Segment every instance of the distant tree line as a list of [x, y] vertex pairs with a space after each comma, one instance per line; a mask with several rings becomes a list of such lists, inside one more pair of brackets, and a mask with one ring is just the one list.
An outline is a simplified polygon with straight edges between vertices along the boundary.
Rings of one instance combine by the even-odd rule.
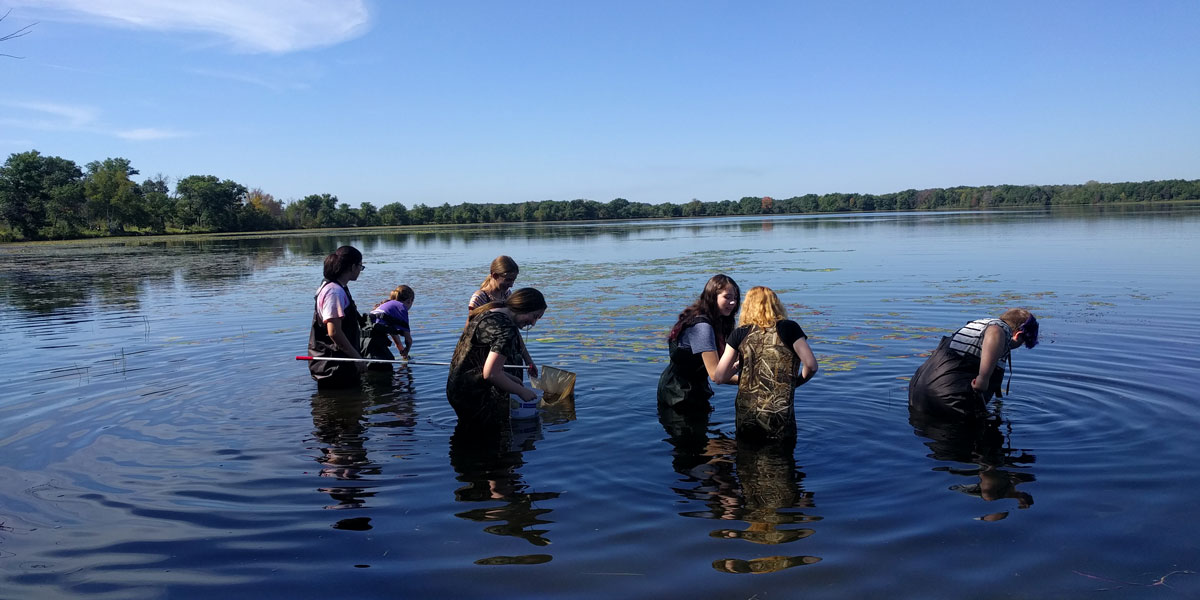
[[786, 198], [752, 197], [724, 201], [647, 204], [619, 198], [604, 203], [586, 199], [533, 201], [511, 204], [488, 203], [429, 206], [419, 203], [410, 208], [398, 202], [377, 207], [365, 201], [356, 209], [327, 192], [284, 203], [266, 192], [211, 175], [191, 175], [173, 183], [160, 174], [137, 181], [138, 172], [126, 158], [109, 158], [79, 167], [74, 161], [33, 151], [11, 154], [0, 168], [0, 241], [76, 238], [107, 235], [250, 231], [315, 228], [592, 220], [711, 216], [991, 208], [1200, 200], [1200, 180], [1173, 180], [1130, 183], [1100, 183], [1093, 181], [1080, 185], [1009, 185], [908, 190], [881, 195], [837, 193]]

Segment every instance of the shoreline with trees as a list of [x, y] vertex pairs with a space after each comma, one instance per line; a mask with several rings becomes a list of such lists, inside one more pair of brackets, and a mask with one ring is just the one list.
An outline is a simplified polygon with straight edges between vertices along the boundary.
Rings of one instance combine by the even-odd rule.
[[341, 228], [592, 221], [715, 216], [852, 213], [1111, 205], [1200, 201], [1200, 180], [1170, 180], [1115, 183], [1088, 182], [1083, 184], [964, 186], [901, 191], [887, 194], [809, 194], [782, 199], [749, 196], [736, 200], [652, 204], [617, 198], [605, 203], [587, 199], [530, 201], [510, 204], [476, 203], [407, 206], [396, 201], [379, 207], [365, 201], [357, 209], [330, 193], [313, 194], [284, 203], [265, 191], [211, 175], [190, 175], [175, 182], [173, 192], [168, 178], [160, 174], [137, 183], [138, 172], [126, 158], [108, 158], [79, 167], [74, 161], [33, 151], [12, 154], [0, 167], [0, 242], [83, 239], [157, 235], [272, 232]]

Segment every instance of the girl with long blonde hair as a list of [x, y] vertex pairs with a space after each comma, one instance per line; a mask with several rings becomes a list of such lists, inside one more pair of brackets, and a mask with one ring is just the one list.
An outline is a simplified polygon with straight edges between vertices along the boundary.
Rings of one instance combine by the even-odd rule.
[[[736, 376], [739, 388], [736, 398], [736, 424], [738, 438], [745, 436], [778, 440], [795, 439], [794, 390], [811, 379], [818, 369], [817, 361], [807, 341], [807, 336], [798, 323], [787, 318], [786, 310], [772, 289], [757, 285], [747, 293], [742, 309], [739, 325], [727, 339], [727, 345], [716, 370], [714, 381], [729, 382]], [[739, 362], [741, 373], [735, 374]]]

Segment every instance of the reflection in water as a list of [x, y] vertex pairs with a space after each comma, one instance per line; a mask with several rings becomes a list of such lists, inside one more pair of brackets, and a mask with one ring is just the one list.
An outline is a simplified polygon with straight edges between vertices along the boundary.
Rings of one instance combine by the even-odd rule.
[[[330, 495], [335, 503], [324, 507], [331, 509], [354, 509], [366, 507], [368, 499], [375, 495], [369, 480], [382, 474], [381, 466], [371, 461], [366, 448], [369, 427], [399, 427], [411, 431], [417, 423], [413, 402], [413, 380], [409, 369], [401, 369], [399, 373], [378, 373], [370, 375], [362, 388], [319, 390], [312, 396], [312, 414], [315, 437], [322, 445], [317, 461], [320, 465], [319, 476], [334, 480], [317, 490]], [[337, 529], [356, 530], [371, 530], [370, 517], [353, 517], [339, 520], [332, 526]], [[370, 422], [368, 415], [381, 414], [390, 418], [379, 422]]]
[[354, 389], [339, 390], [320, 390], [312, 396], [312, 413], [315, 437], [323, 446], [319, 448], [321, 456], [316, 459], [320, 465], [319, 476], [335, 480], [329, 485], [317, 489], [322, 492], [329, 494], [335, 503], [325, 507], [333, 509], [364, 508], [367, 499], [375, 494], [367, 486], [358, 483], [366, 477], [380, 474], [379, 467], [369, 461], [364, 445], [367, 430], [364, 413], [368, 400], [361, 390]]
[[682, 512], [680, 516], [716, 519], [732, 519], [736, 486], [733, 474], [734, 441], [718, 431], [709, 437], [709, 414], [680, 411], [659, 405], [659, 420], [669, 436], [667, 440], [673, 447], [672, 454], [673, 469], [682, 476], [672, 490], [685, 498], [703, 503], [707, 506], [707, 510]]
[[[1016, 488], [1019, 484], [1036, 480], [1034, 475], [1025, 469], [1037, 459], [1026, 451], [1012, 448], [1001, 427], [1011, 435], [1011, 425], [1001, 417], [998, 407], [995, 415], [985, 421], [972, 423], [940, 420], [915, 412], [910, 412], [910, 421], [915, 434], [928, 440], [924, 443], [932, 451], [928, 456], [936, 461], [953, 462], [970, 466], [936, 466], [933, 470], [969, 478], [971, 482], [952, 485], [949, 489], [990, 501], [1005, 499], [1014, 499], [1019, 509], [1029, 508], [1033, 503], [1032, 495]], [[986, 514], [977, 519], [985, 521], [994, 521], [1006, 518], [1009, 512], [1003, 511]]]
[[378, 229], [295, 233], [264, 232], [253, 235], [190, 236], [88, 241], [32, 245], [0, 244], [0, 302], [29, 314], [43, 315], [86, 306], [94, 298], [100, 305], [133, 308], [152, 290], [181, 284], [191, 289], [213, 289], [248, 279], [253, 273], [285, 263], [294, 257], [306, 257], [315, 263], [337, 246], [348, 243], [374, 255], [441, 249], [472, 244], [503, 244], [534, 239], [570, 247], [584, 243], [620, 245], [627, 241], [753, 233], [772, 235], [775, 229], [804, 238], [815, 232], [835, 230], [863, 230], [884, 223], [902, 227], [952, 229], [1002, 221], [1028, 222], [1032, 218], [1053, 216], [1060, 219], [1114, 220], [1176, 223], [1181, 216], [1194, 215], [1194, 204], [1125, 204], [1080, 207], [1064, 206], [997, 213], [973, 211], [929, 213], [901, 212], [708, 218], [703, 220], [642, 220], [589, 223], [513, 223], [435, 228]]
[[[483, 530], [490, 534], [520, 538], [535, 546], [547, 546], [551, 541], [545, 537], [549, 530], [540, 527], [553, 522], [545, 518], [551, 509], [537, 507], [536, 502], [558, 498], [560, 492], [537, 492], [529, 490], [518, 470], [524, 463], [523, 452], [534, 450], [534, 445], [541, 435], [540, 420], [513, 421], [512, 429], [474, 426], [459, 422], [450, 441], [450, 464], [458, 474], [457, 480], [466, 484], [455, 491], [455, 501], [488, 504], [455, 514], [460, 518], [487, 524]], [[551, 555], [538, 553], [513, 556], [496, 556], [479, 559], [475, 564], [496, 565], [540, 564], [551, 561]]]
[[[755, 442], [731, 439], [718, 432], [709, 438], [708, 415], [682, 414], [666, 407], [660, 407], [659, 416], [673, 446], [673, 467], [691, 487], [676, 487], [675, 491], [687, 498], [705, 503], [708, 510], [682, 512], [681, 516], [745, 522], [745, 528], [720, 528], [709, 533], [714, 538], [738, 540], [769, 546], [791, 543], [809, 537], [815, 531], [801, 525], [818, 521], [822, 518], [796, 510], [814, 508], [813, 494], [800, 488], [804, 474], [797, 470], [794, 458], [795, 438], [773, 442]], [[787, 553], [756, 558], [722, 558], [711, 563], [715, 570], [731, 573], [766, 573], [818, 562], [820, 557]]]
[[93, 298], [104, 307], [136, 309], [152, 288], [171, 288], [178, 282], [197, 289], [217, 287], [244, 280], [256, 271], [278, 265], [286, 256], [288, 247], [298, 242], [281, 238], [250, 238], [242, 239], [172, 240], [58, 244], [46, 246], [8, 246], [0, 252], [0, 301], [30, 314], [43, 315], [86, 306]]

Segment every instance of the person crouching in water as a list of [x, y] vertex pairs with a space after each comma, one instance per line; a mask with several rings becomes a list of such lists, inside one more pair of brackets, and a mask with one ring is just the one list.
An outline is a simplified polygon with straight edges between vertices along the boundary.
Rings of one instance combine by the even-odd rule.
[[740, 302], [740, 290], [735, 281], [725, 274], [717, 274], [708, 280], [697, 301], [683, 310], [668, 336], [669, 363], [660, 376], [657, 391], [658, 405], [683, 413], [698, 413], [707, 414], [713, 409], [707, 400], [714, 394], [708, 380], [713, 378], [728, 336], [733, 331], [734, 317]]
[[525, 401], [532, 401], [538, 398], [534, 390], [523, 385], [523, 369], [504, 369], [504, 364], [521, 364], [524, 346], [520, 332], [521, 328], [531, 328], [544, 314], [547, 306], [543, 294], [534, 288], [523, 288], [515, 291], [505, 300], [490, 302], [474, 309], [455, 349], [448, 375], [446, 390], [448, 400], [458, 416], [460, 423], [483, 424], [508, 423], [510, 416], [510, 395], [515, 394]]
[[320, 387], [350, 387], [359, 384], [359, 374], [364, 368], [365, 363], [338, 361], [321, 361], [319, 357], [353, 358], [362, 359], [359, 349], [360, 335], [359, 314], [348, 288], [348, 283], [357, 279], [364, 269], [362, 253], [352, 246], [341, 246], [325, 258], [323, 268], [323, 280], [316, 295], [308, 348], [310, 356], [318, 358], [309, 362], [310, 374]]
[[1011, 350], [1024, 344], [1027, 349], [1037, 345], [1039, 325], [1033, 314], [1024, 309], [1015, 308], [1007, 311], [998, 319], [992, 318], [979, 319], [966, 324], [949, 337], [943, 337], [937, 349], [916, 371], [909, 384], [909, 406], [911, 410], [930, 415], [960, 420], [984, 419], [987, 415], [986, 403], [994, 396], [1000, 396], [1005, 369], [1002, 363], [1009, 364]]
[[[406, 285], [401, 285], [390, 292], [388, 300], [377, 305], [368, 315], [371, 323], [370, 334], [363, 353], [366, 358], [389, 360], [396, 360], [389, 348], [390, 343], [394, 343], [400, 356], [407, 359], [412, 345], [412, 341], [408, 313], [414, 302], [415, 294], [412, 288]], [[376, 370], [390, 370], [390, 365], [383, 363], [372, 363], [369, 368]]]
[[[794, 412], [794, 389], [811, 379], [818, 369], [817, 361], [807, 341], [807, 336], [797, 322], [787, 319], [786, 310], [771, 288], [757, 286], [749, 290], [743, 304], [738, 328], [728, 337], [726, 349], [717, 367], [714, 380], [724, 384], [737, 376], [738, 388], [736, 399], [736, 429], [738, 439], [781, 440], [794, 439], [796, 428]], [[736, 366], [740, 359], [741, 373], [736, 374]]]

